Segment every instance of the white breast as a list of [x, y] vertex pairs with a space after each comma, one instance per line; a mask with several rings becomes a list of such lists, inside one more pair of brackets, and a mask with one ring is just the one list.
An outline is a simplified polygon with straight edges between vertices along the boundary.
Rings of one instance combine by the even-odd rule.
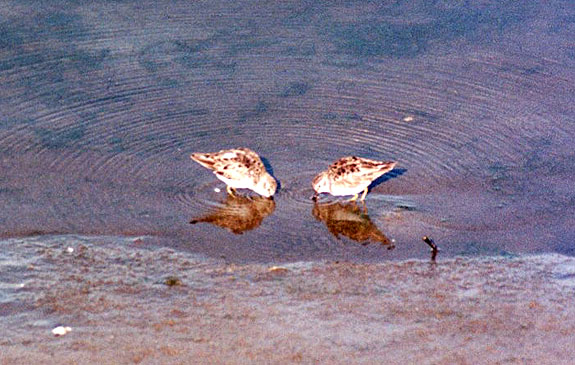
[[345, 184], [337, 184], [332, 183], [331, 187], [331, 191], [330, 193], [335, 196], [340, 196], [353, 195], [357, 194], [361, 192], [367, 187], [368, 187], [371, 182], [368, 182], [365, 184], [350, 186], [349, 186]]
[[235, 180], [229, 179], [221, 175], [217, 174], [215, 174], [216, 177], [227, 185], [233, 188], [238, 189], [251, 189], [253, 186], [253, 181], [250, 179]]

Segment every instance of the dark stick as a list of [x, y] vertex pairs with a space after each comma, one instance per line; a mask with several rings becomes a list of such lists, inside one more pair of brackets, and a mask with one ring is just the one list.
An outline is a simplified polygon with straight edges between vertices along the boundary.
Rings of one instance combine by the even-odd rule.
[[439, 249], [438, 247], [432, 239], [427, 236], [422, 237], [423, 241], [431, 247], [431, 253], [432, 251], [431, 260], [434, 261], [439, 251]]

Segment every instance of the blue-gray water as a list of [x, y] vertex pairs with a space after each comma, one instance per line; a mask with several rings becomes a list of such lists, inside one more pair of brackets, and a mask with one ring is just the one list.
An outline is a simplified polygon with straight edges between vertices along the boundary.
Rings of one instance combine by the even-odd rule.
[[[441, 247], [443, 255], [479, 255], [551, 252], [574, 254], [574, 206], [575, 76], [575, 6], [569, 1], [529, 2], [503, 1], [382, 1], [275, 1], [267, 2], [237, 1], [117, 1], [3, 1], [0, 11], [0, 224], [2, 237], [56, 234], [154, 236], [159, 244], [234, 261], [255, 261], [318, 259], [379, 260], [428, 256], [422, 236], [432, 236]], [[233, 202], [235, 231], [207, 223], [189, 224], [190, 220], [228, 211], [224, 187], [213, 175], [189, 159], [189, 154], [243, 146], [259, 151], [281, 186], [273, 205]], [[349, 155], [398, 161], [398, 168], [372, 189], [367, 198], [368, 215], [353, 215], [354, 209], [325, 215], [310, 202], [312, 177], [337, 158]], [[354, 241], [359, 230], [375, 229], [396, 247], [375, 242], [366, 246]], [[334, 223], [320, 217], [339, 215], [349, 219]]]

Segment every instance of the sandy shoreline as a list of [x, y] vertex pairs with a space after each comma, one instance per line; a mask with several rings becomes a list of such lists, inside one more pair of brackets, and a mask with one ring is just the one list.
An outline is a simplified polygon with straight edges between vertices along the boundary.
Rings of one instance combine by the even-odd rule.
[[[146, 238], [53, 236], [15, 239], [0, 241], [3, 254], [0, 275], [3, 282], [1, 329], [5, 335], [0, 343], [1, 364], [61, 362], [66, 363], [278, 363], [381, 363], [569, 363], [575, 356], [575, 307], [571, 304], [575, 293], [575, 258], [555, 254], [515, 257], [496, 257], [439, 259], [437, 264], [416, 260], [370, 264], [343, 262], [302, 262], [287, 264], [232, 264], [162, 248], [146, 247]], [[70, 326], [73, 332], [61, 337], [52, 336], [51, 330], [59, 325]]]

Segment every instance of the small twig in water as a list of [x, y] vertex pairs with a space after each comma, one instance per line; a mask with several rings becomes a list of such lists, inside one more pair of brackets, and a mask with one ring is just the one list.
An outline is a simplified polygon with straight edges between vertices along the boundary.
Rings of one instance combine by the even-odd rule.
[[432, 254], [431, 255], [431, 260], [434, 261], [436, 257], [438, 252], [439, 252], [439, 248], [438, 247], [432, 239], [427, 236], [425, 236], [422, 238], [424, 242], [430, 246]]

